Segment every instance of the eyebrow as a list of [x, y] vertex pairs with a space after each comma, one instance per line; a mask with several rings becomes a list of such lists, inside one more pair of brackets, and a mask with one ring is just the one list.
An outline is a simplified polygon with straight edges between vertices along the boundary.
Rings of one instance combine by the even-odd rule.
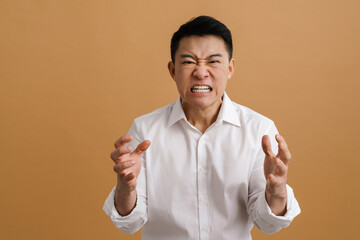
[[[181, 54], [180, 57], [183, 58], [191, 58], [195, 60], [198, 59], [194, 56], [189, 54]], [[205, 58], [208, 59], [215, 57], [223, 57], [222, 54], [218, 53], [210, 55], [209, 56]]]

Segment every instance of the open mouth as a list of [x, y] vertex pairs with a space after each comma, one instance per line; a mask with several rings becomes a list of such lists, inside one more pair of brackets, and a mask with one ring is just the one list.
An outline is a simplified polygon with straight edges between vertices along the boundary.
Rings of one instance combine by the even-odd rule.
[[191, 92], [196, 93], [204, 93], [212, 91], [212, 88], [208, 86], [194, 86], [191, 88]]

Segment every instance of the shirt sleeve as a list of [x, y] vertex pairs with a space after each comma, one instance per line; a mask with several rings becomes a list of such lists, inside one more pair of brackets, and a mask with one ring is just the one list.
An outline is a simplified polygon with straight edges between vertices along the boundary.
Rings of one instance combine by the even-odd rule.
[[[117, 228], [126, 233], [129, 234], [135, 233], [137, 231], [146, 223], [147, 219], [147, 206], [146, 183], [146, 175], [145, 177], [146, 169], [146, 164], [145, 160], [146, 152], [144, 152], [142, 156], [142, 166], [139, 175], [137, 179], [137, 196], [136, 205], [129, 215], [121, 216], [116, 210], [114, 201], [115, 197], [115, 187], [113, 188], [105, 202], [103, 209]], [[134, 122], [128, 134], [132, 135], [134, 138], [129, 144], [134, 150], [139, 143], [144, 140], [139, 134], [135, 122]]]
[[287, 213], [283, 216], [277, 216], [271, 212], [271, 210], [265, 198], [265, 191], [261, 194], [259, 196], [256, 202], [255, 210], [253, 214], [253, 218], [256, 226], [265, 233], [269, 234], [274, 233], [280, 230], [289, 226], [292, 221], [300, 212], [300, 208], [298, 203], [294, 195], [293, 191], [291, 187], [287, 185]]
[[269, 234], [274, 233], [288, 226], [292, 221], [301, 211], [298, 203], [294, 196], [293, 189], [287, 185], [287, 213], [283, 216], [277, 216], [271, 212], [271, 210], [265, 198], [265, 191], [266, 181], [263, 167], [265, 154], [262, 152], [261, 141], [263, 135], [269, 135], [273, 152], [277, 154], [278, 149], [276, 139], [275, 141], [275, 136], [278, 132], [273, 122], [264, 130], [259, 130], [258, 143], [259, 147], [251, 175], [249, 184], [249, 188], [248, 211], [250, 218], [257, 227], [258, 228], [265, 233]]

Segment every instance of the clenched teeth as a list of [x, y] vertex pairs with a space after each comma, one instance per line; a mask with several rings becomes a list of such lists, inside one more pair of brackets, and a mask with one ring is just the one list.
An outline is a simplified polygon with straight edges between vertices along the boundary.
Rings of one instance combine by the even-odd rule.
[[211, 87], [207, 86], [195, 86], [191, 88], [191, 92], [196, 93], [202, 93], [209, 92], [213, 89]]

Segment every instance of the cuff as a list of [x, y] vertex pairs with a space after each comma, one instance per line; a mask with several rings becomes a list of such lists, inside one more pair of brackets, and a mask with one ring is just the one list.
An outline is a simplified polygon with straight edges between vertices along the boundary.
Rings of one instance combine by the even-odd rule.
[[135, 208], [131, 212], [131, 213], [125, 216], [121, 216], [117, 211], [115, 207], [115, 201], [114, 203], [115, 195], [115, 187], [114, 187], [105, 202], [103, 209], [105, 213], [109, 216], [111, 220], [115, 225], [117, 227], [123, 231], [127, 233], [131, 233], [135, 232], [142, 227], [142, 226], [146, 221], [146, 205], [144, 201], [142, 201], [141, 195], [137, 194], [137, 198]]
[[278, 226], [284, 228], [288, 226], [291, 222], [301, 211], [298, 203], [294, 196], [293, 189], [289, 186], [287, 184], [287, 211], [285, 215], [283, 216], [276, 216], [273, 212], [272, 214], [271, 209], [268, 204], [265, 197], [265, 192], [259, 196], [259, 216], [264, 219], [263, 220], [272, 225]]

